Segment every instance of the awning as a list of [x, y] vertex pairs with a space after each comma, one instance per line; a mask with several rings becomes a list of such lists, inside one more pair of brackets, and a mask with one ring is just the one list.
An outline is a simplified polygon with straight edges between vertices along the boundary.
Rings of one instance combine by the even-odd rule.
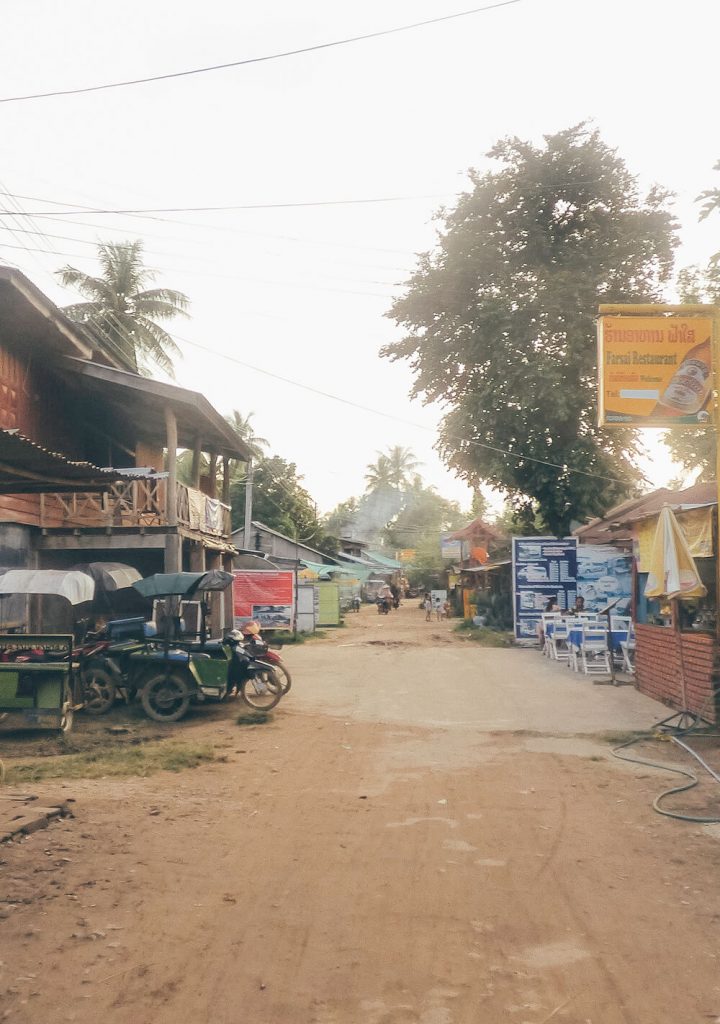
[[63, 454], [46, 449], [14, 430], [0, 430], [0, 494], [17, 494], [51, 492], [69, 493], [107, 490], [118, 478], [118, 474], [114, 469], [101, 468], [84, 461], [73, 461]]
[[12, 569], [6, 572], [0, 581], [0, 596], [24, 594], [61, 596], [74, 605], [92, 601], [95, 595], [96, 582], [88, 575], [80, 571]]
[[458, 571], [461, 573], [486, 573], [496, 569], [511, 565], [511, 560], [508, 559], [492, 563], [485, 563], [484, 565], [473, 567], [461, 567]]

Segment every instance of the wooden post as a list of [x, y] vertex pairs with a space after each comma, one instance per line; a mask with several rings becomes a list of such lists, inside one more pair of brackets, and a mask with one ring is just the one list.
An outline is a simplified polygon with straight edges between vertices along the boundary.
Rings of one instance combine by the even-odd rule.
[[209, 469], [208, 492], [209, 497], [213, 498], [217, 498], [217, 453], [211, 452], [209, 456]]
[[222, 461], [223, 465], [222, 499], [222, 501], [225, 505], [228, 505], [230, 501], [230, 459], [224, 456]]
[[193, 448], [192, 467], [192, 487], [199, 490], [200, 482], [201, 458], [201, 440], [200, 436], [196, 436]]
[[174, 412], [170, 406], [165, 406], [167, 458], [166, 519], [169, 530], [166, 539], [165, 572], [176, 572], [181, 570], [180, 538], [177, 532], [178, 521], [177, 512], [177, 424]]

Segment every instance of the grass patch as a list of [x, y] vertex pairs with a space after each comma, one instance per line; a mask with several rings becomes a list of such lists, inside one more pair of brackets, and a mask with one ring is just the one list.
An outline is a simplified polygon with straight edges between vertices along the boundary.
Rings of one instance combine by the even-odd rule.
[[236, 724], [243, 726], [254, 726], [266, 724], [272, 720], [272, 713], [267, 711], [249, 711], [240, 713], [236, 720]]
[[484, 627], [478, 627], [464, 619], [455, 626], [453, 630], [461, 639], [472, 641], [482, 646], [488, 647], [503, 648], [512, 646], [514, 638], [512, 632], [494, 630]]
[[273, 647], [277, 646], [282, 647], [290, 645], [301, 645], [315, 639], [322, 639], [326, 638], [328, 634], [325, 630], [317, 630], [313, 633], [298, 633], [295, 635], [290, 634], [279, 637], [272, 638], [271, 643]]
[[607, 731], [595, 734], [593, 738], [596, 738], [612, 746], [616, 746], [648, 736], [646, 731], [631, 730], [619, 731]]
[[146, 776], [162, 770], [177, 772], [216, 760], [215, 750], [211, 744], [162, 741], [139, 746], [129, 746], [29, 760], [8, 767], [6, 780], [8, 784], [40, 781], [44, 779], [68, 779], [134, 776]]

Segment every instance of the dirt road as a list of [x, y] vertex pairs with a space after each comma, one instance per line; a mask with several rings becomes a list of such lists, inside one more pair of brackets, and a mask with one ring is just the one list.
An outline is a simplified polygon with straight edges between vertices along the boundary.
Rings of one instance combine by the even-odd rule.
[[35, 792], [75, 797], [76, 817], [0, 849], [0, 1018], [20, 1024], [97, 1024], [505, 1024], [692, 1024], [720, 1019], [720, 897], [720, 830], [661, 819], [649, 807], [667, 777], [611, 760], [602, 732], [645, 727], [665, 710], [627, 688], [594, 687], [546, 664], [536, 652], [481, 649], [453, 638], [448, 624], [426, 623], [412, 605], [385, 620], [367, 608], [331, 639], [288, 651], [295, 686], [269, 724], [248, 729], [235, 724], [235, 706], [204, 722], [200, 711], [185, 727], [198, 736], [210, 732], [228, 760], [177, 775], [37, 785]]

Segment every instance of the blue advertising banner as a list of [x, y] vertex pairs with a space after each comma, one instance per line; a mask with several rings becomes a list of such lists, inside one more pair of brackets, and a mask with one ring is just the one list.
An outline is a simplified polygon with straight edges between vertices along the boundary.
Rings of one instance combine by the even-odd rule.
[[576, 595], [577, 567], [577, 540], [573, 538], [560, 539], [540, 537], [513, 537], [512, 545], [515, 637], [519, 639], [537, 639], [540, 616], [551, 600], [563, 611], [574, 606]]
[[619, 598], [620, 599], [612, 611], [615, 615], [629, 615], [631, 604], [631, 555], [617, 548], [606, 546], [582, 545], [577, 548], [577, 592], [584, 600], [584, 610], [599, 612]]

